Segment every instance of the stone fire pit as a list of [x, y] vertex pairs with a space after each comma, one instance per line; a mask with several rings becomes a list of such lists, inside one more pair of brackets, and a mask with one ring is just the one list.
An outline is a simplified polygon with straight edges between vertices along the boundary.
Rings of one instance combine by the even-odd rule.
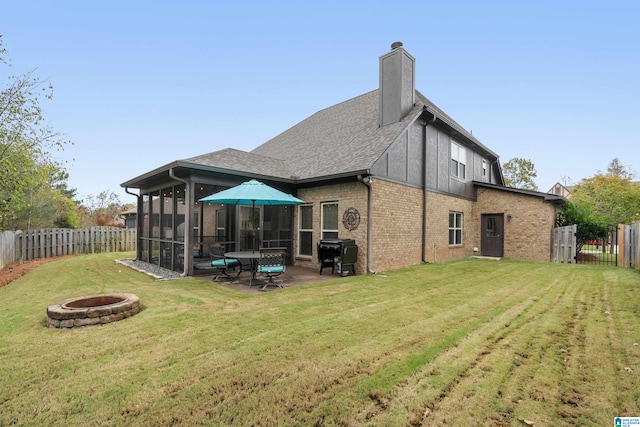
[[99, 324], [104, 324], [124, 319], [136, 314], [140, 311], [140, 304], [139, 299], [135, 294], [123, 293], [121, 294], [108, 294], [71, 298], [60, 303], [48, 306], [47, 311], [47, 326], [54, 328], [69, 328]]

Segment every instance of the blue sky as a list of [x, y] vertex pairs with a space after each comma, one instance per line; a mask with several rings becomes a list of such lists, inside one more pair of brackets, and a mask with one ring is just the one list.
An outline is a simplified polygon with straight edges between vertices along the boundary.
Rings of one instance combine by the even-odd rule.
[[397, 40], [416, 58], [416, 88], [498, 155], [503, 163], [514, 157], [528, 158], [536, 165], [539, 190], [546, 191], [556, 182], [575, 183], [604, 169], [615, 156], [637, 173], [639, 169], [640, 113], [640, 1], [428, 1], [255, 1], [53, 1], [5, 1], [0, 16], [0, 30], [12, 67], [0, 67], [0, 83], [4, 88], [6, 75], [30, 71], [54, 85], [54, 99], [43, 104], [49, 124], [75, 143], [58, 155], [60, 160], [69, 160], [70, 186], [78, 189], [80, 198], [106, 190], [115, 192], [124, 204], [136, 201], [120, 187], [120, 183], [176, 160], [231, 147], [249, 151], [319, 110], [378, 88], [378, 59]]

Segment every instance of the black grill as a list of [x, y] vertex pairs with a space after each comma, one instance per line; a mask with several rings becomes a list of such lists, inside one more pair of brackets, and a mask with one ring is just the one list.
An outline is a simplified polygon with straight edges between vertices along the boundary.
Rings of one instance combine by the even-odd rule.
[[337, 262], [338, 268], [338, 272], [342, 276], [346, 276], [350, 273], [355, 274], [354, 264], [356, 263], [357, 259], [358, 248], [353, 239], [326, 239], [321, 241], [317, 246], [318, 254], [318, 260], [320, 263], [320, 274], [322, 274], [323, 269], [331, 266], [333, 274]]

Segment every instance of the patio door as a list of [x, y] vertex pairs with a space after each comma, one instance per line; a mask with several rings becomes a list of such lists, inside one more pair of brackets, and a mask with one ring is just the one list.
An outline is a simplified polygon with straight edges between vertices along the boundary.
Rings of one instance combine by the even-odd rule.
[[481, 217], [481, 256], [502, 257], [504, 254], [504, 219], [503, 214], [483, 214]]
[[240, 251], [249, 250], [258, 250], [260, 246], [260, 232], [259, 227], [262, 209], [260, 205], [256, 205], [255, 208], [248, 205], [240, 205], [239, 249]]

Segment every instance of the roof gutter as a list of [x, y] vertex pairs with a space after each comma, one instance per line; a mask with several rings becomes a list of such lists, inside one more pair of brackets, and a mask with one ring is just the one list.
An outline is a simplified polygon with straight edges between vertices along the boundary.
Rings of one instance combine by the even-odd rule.
[[308, 178], [296, 178], [293, 182], [294, 184], [299, 185], [311, 184], [324, 183], [332, 181], [337, 180], [348, 178], [358, 177], [358, 181], [363, 176], [369, 174], [370, 170], [368, 169], [363, 169], [359, 170], [351, 171], [347, 172], [337, 173], [329, 175], [319, 176]]
[[185, 215], [184, 226], [185, 233], [184, 234], [184, 245], [183, 252], [184, 256], [183, 269], [183, 273], [179, 275], [183, 277], [187, 277], [192, 263], [191, 250], [186, 250], [193, 246], [191, 241], [193, 233], [190, 232], [191, 228], [191, 216], [192, 205], [190, 201], [191, 195], [191, 190], [189, 181], [175, 176], [173, 166], [167, 171], [170, 177], [175, 180], [185, 184], [185, 205], [187, 208], [187, 214]]

